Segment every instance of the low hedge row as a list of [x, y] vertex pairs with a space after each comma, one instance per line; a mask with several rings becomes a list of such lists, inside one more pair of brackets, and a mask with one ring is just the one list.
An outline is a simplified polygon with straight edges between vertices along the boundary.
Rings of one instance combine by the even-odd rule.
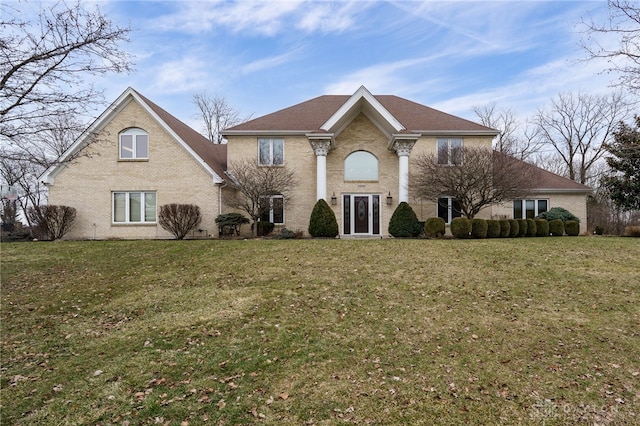
[[[579, 222], [572, 220], [564, 222], [558, 218], [548, 221], [544, 219], [516, 219], [488, 220], [476, 218], [470, 220], [464, 217], [453, 218], [450, 227], [451, 232], [454, 237], [459, 239], [472, 238], [478, 239], [485, 238], [512, 238], [558, 236], [566, 235], [575, 236], [579, 235]], [[425, 223], [425, 236], [429, 238], [439, 238], [445, 234], [445, 224], [442, 218], [429, 218]]]

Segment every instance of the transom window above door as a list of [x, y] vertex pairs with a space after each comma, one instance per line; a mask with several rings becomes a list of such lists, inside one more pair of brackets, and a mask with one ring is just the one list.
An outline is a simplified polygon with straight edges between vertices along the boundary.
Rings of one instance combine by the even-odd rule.
[[122, 160], [140, 160], [138, 159], [147, 160], [149, 157], [149, 144], [147, 132], [139, 128], [130, 128], [120, 133], [119, 138], [119, 158]]
[[355, 151], [346, 157], [344, 164], [344, 181], [378, 181], [378, 159], [372, 154], [366, 151]]

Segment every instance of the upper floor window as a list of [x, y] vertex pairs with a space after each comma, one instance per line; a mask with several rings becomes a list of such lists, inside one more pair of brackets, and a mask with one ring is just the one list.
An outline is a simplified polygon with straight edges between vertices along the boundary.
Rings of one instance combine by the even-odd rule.
[[280, 138], [258, 138], [259, 160], [259, 165], [265, 166], [284, 165], [284, 140]]
[[113, 192], [112, 209], [114, 223], [152, 223], [156, 222], [156, 192]]
[[514, 200], [513, 205], [513, 215], [514, 219], [532, 219], [548, 210], [548, 200], [544, 199], [535, 200], [534, 198], [529, 200]]
[[119, 158], [127, 160], [130, 159], [148, 159], [149, 157], [148, 133], [143, 130], [138, 128], [131, 128], [119, 134]]
[[457, 199], [448, 197], [443, 197], [438, 199], [438, 216], [444, 219], [446, 223], [451, 223], [452, 219], [457, 217], [461, 217], [462, 215], [460, 202]]
[[356, 151], [347, 156], [344, 163], [344, 179], [347, 181], [378, 181], [378, 159], [371, 153], [364, 151]]
[[447, 165], [458, 165], [462, 163], [462, 138], [437, 138], [437, 148], [438, 164]]

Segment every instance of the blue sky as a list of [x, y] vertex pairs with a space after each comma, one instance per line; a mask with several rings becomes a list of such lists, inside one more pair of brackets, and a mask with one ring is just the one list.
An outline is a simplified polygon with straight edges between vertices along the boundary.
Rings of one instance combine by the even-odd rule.
[[135, 72], [125, 76], [111, 76], [96, 83], [107, 88], [107, 101], [113, 101], [126, 87], [131, 86], [198, 130], [197, 112], [191, 98], [196, 92], [222, 96], [243, 115], [260, 116], [323, 94], [352, 94], [363, 84], [374, 94], [394, 94], [466, 118], [475, 119], [471, 107], [495, 101], [499, 108], [511, 108], [523, 119], [563, 90], [602, 93], [610, 91], [608, 84], [615, 76], [600, 73], [607, 65], [595, 61], [579, 62], [585, 55], [580, 46], [582, 19], [603, 20], [607, 15], [606, 2], [558, 1], [463, 2], [373, 1], [240, 1], [236, 2], [216, 1], [152, 1], [136, 2], [99, 0], [100, 7], [117, 25], [131, 25], [130, 43], [123, 47], [134, 55]]

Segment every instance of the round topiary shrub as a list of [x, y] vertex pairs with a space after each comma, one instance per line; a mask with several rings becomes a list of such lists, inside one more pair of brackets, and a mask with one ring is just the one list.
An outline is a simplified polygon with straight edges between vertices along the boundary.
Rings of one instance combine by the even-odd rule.
[[579, 222], [579, 218], [567, 210], [561, 207], [555, 207], [540, 214], [536, 218], [546, 219], [548, 221], [559, 219], [565, 222], [569, 220], [573, 220]]
[[547, 220], [543, 219], [537, 219], [535, 220], [536, 226], [536, 236], [539, 237], [544, 237], [549, 236], [549, 224]]
[[421, 231], [419, 228], [419, 222], [415, 213], [409, 204], [405, 202], [401, 202], [396, 208], [391, 217], [389, 224], [389, 233], [396, 238], [409, 237], [415, 237], [419, 235]]
[[526, 237], [527, 233], [527, 223], [526, 219], [517, 219], [519, 227], [518, 237]]
[[500, 227], [500, 237], [502, 238], [506, 238], [510, 236], [510, 232], [511, 224], [510, 226], [510, 221], [511, 220], [503, 219], [499, 221]]
[[472, 238], [481, 239], [486, 238], [488, 229], [488, 225], [486, 219], [475, 218], [470, 221], [472, 226], [471, 233]]
[[500, 222], [496, 220], [487, 220], [487, 237], [490, 238], [496, 238], [500, 237]]
[[564, 223], [565, 231], [568, 236], [577, 236], [579, 235], [580, 225], [579, 227], [579, 222], [573, 220], [569, 220]]
[[510, 227], [509, 237], [514, 238], [514, 237], [518, 237], [519, 233], [519, 224], [518, 220], [514, 219], [510, 219], [509, 221]]
[[313, 237], [335, 238], [339, 232], [337, 221], [334, 213], [324, 199], [320, 199], [316, 203], [312, 211], [308, 230], [309, 234]]
[[526, 236], [529, 237], [535, 237], [537, 233], [537, 228], [536, 223], [534, 219], [526, 219], [527, 225], [527, 229]]
[[446, 223], [444, 219], [439, 217], [432, 218], [426, 219], [424, 231], [427, 238], [440, 238], [444, 236], [446, 231]]
[[560, 219], [555, 219], [548, 222], [549, 224], [549, 229], [550, 235], [555, 236], [560, 236], [564, 235], [564, 224], [562, 220]]
[[472, 225], [470, 220], [464, 217], [456, 217], [451, 222], [450, 229], [453, 236], [460, 239], [469, 238], [470, 234], [472, 230]]

